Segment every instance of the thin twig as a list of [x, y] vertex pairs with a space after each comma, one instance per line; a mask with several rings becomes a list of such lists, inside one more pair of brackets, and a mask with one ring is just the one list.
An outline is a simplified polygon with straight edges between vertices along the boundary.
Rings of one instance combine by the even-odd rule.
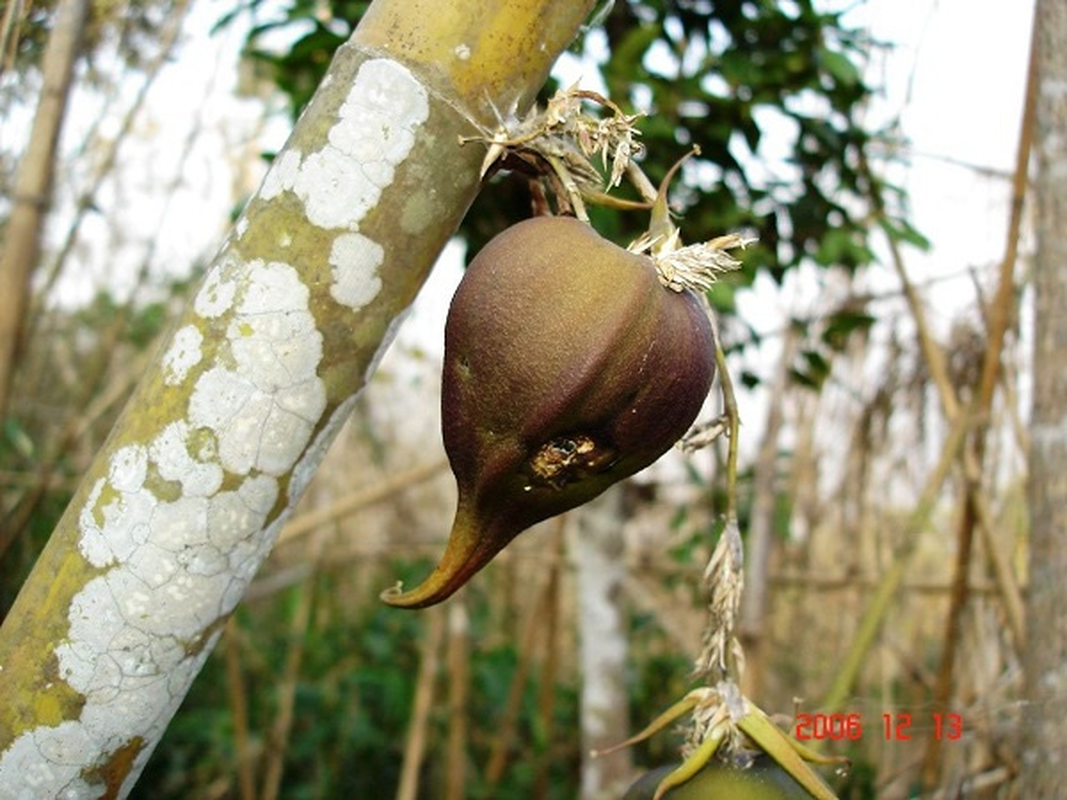
[[225, 659], [228, 693], [233, 724], [234, 749], [236, 754], [239, 793], [242, 800], [255, 800], [255, 783], [253, 767], [254, 753], [250, 743], [248, 715], [247, 689], [241, 665], [240, 629], [235, 615], [228, 620], [225, 632]]
[[492, 794], [505, 772], [518, 725], [522, 701], [529, 671], [536, 649], [542, 621], [549, 612], [552, 598], [550, 581], [546, 581], [544, 587], [530, 606], [522, 627], [523, 637], [519, 645], [516, 669], [511, 682], [507, 699], [500, 719], [495, 727], [499, 732], [494, 741], [485, 770], [484, 781], [487, 791]]
[[19, 31], [26, 12], [26, 0], [10, 0], [5, 5], [3, 18], [0, 22], [0, 77], [5, 72], [14, 68], [19, 42]]
[[549, 608], [544, 620], [544, 655], [538, 689], [538, 712], [545, 745], [543, 750], [539, 752], [535, 767], [535, 776], [533, 797], [537, 800], [546, 800], [550, 795], [550, 768], [553, 758], [554, 725], [556, 684], [559, 662], [559, 634], [561, 627], [561, 578], [564, 550], [565, 517], [559, 517], [556, 521], [553, 534], [553, 549], [557, 557], [550, 569], [547, 589]]
[[278, 545], [288, 544], [322, 526], [339, 520], [355, 513], [371, 505], [385, 500], [413, 486], [426, 481], [444, 472], [448, 465], [446, 460], [440, 459], [410, 468], [392, 475], [372, 485], [354, 492], [322, 508], [307, 512], [293, 518], [283, 529], [279, 537]]

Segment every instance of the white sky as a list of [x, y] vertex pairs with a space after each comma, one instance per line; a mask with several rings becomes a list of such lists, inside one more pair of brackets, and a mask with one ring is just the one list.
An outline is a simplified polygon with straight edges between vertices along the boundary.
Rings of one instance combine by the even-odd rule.
[[1001, 256], [1004, 246], [1008, 210], [1004, 204], [1006, 186], [945, 162], [946, 158], [1010, 174], [1014, 166], [1022, 112], [1033, 10], [1031, 1], [1010, 4], [979, 0], [873, 0], [855, 16], [871, 19], [877, 37], [903, 43], [886, 64], [887, 107], [901, 116], [905, 134], [911, 140], [914, 154], [905, 182], [913, 201], [915, 223], [933, 242], [929, 267], [949, 270], [986, 263]]
[[[887, 173], [891, 182], [903, 185], [910, 195], [912, 224], [932, 242], [928, 254], [910, 248], [905, 251], [913, 280], [920, 283], [937, 276], [962, 274], [968, 268], [986, 266], [1000, 257], [1006, 236], [1008, 183], [978, 174], [959, 163], [1010, 173], [1014, 163], [1024, 92], [1033, 3], [1017, 3], [1013, 12], [1005, 13], [1005, 4], [981, 0], [867, 0], [846, 18], [849, 22], [870, 27], [875, 39], [895, 45], [884, 57], [875, 57], [869, 76], [870, 83], [884, 88], [869, 112], [872, 120], [881, 123], [897, 118], [911, 147], [910, 163], [896, 165]], [[933, 292], [933, 314], [946, 321], [973, 297], [969, 282], [962, 292], [958, 284], [942, 284]], [[896, 278], [876, 267], [868, 278], [876, 285], [897, 286]], [[765, 292], [751, 299], [742, 308], [758, 317], [758, 307], [765, 303]], [[792, 302], [799, 287], [786, 293], [785, 302]]]

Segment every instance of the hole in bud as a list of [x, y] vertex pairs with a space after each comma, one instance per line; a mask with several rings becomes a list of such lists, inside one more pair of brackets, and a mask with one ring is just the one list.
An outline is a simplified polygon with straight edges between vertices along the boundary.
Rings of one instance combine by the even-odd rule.
[[569, 484], [577, 482], [608, 469], [615, 462], [617, 454], [615, 448], [600, 442], [586, 434], [574, 434], [554, 438], [540, 446], [526, 463], [524, 469], [533, 484], [558, 490]]

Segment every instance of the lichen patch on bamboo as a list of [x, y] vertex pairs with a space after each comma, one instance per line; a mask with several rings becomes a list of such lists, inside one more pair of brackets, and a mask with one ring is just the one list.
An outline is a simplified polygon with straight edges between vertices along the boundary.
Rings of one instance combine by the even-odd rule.
[[[191, 656], [184, 644], [172, 638], [152, 635], [135, 627], [119, 624], [122, 613], [114, 599], [113, 590], [107, 590], [97, 577], [81, 592], [77, 609], [72, 607], [72, 620], [79, 619], [79, 641], [65, 644], [59, 676], [78, 685], [86, 700], [78, 720], [62, 721], [52, 726], [40, 726], [17, 737], [0, 757], [0, 787], [18, 787], [19, 791], [3, 797], [58, 797], [85, 798], [102, 796], [98, 777], [85, 767], [95, 762], [99, 753], [109, 753], [129, 746], [132, 741], [155, 741], [181, 699], [181, 693], [167, 689], [173, 681], [192, 680], [211, 648], [201, 648]], [[114, 782], [124, 784], [114, 796], [125, 796], [141, 768], [129, 768], [129, 776], [114, 775]], [[137, 746], [131, 753], [139, 765], [149, 754]], [[136, 612], [136, 598], [149, 593], [135, 593], [128, 610]], [[134, 728], [144, 731], [146, 736], [127, 737]], [[217, 641], [218, 631], [211, 638]]]
[[190, 399], [188, 417], [192, 428], [207, 428], [215, 432], [221, 466], [228, 472], [243, 475], [254, 469], [273, 475], [283, 475], [301, 455], [326, 404], [326, 389], [316, 372], [322, 353], [322, 336], [309, 309], [309, 291], [293, 267], [279, 262], [249, 264], [252, 275], [226, 329], [234, 367], [215, 365], [199, 376]]
[[333, 280], [329, 293], [337, 302], [355, 309], [361, 308], [374, 300], [383, 285], [378, 271], [384, 261], [384, 250], [378, 243], [359, 233], [347, 233], [338, 236], [333, 243], [329, 259]]
[[301, 153], [295, 149], [289, 149], [275, 158], [263, 181], [258, 193], [258, 199], [266, 201], [273, 199], [283, 191], [292, 189], [300, 170], [302, 158]]
[[259, 200], [270, 200], [286, 190], [295, 194], [303, 205], [305, 218], [319, 228], [340, 231], [329, 252], [332, 281], [330, 292], [334, 300], [357, 311], [375, 299], [382, 285], [378, 272], [384, 260], [383, 246], [358, 230], [363, 218], [378, 204], [383, 190], [393, 182], [397, 168], [410, 154], [416, 143], [416, 133], [429, 117], [429, 96], [427, 90], [405, 67], [389, 59], [375, 58], [361, 64], [350, 92], [341, 103], [323, 148], [305, 155], [293, 148], [277, 159], [265, 179], [259, 193]]
[[193, 305], [194, 311], [201, 317], [208, 319], [214, 319], [228, 311], [232, 304], [236, 295], [237, 282], [225, 275], [229, 272], [230, 263], [224, 260], [210, 271], [206, 276], [203, 284], [195, 297]]
[[214, 495], [221, 487], [224, 476], [223, 469], [217, 462], [217, 442], [210, 432], [203, 429], [195, 432], [186, 421], [180, 420], [166, 426], [149, 448], [149, 455], [161, 478], [180, 484], [182, 495], [188, 497], [208, 497]]
[[200, 361], [203, 356], [201, 347], [203, 342], [203, 335], [195, 325], [186, 325], [176, 332], [167, 351], [162, 358], [163, 375], [165, 383], [172, 386], [182, 383], [190, 370]]
[[[128, 733], [135, 730], [154, 742], [183, 694], [172, 689], [192, 679], [218, 633], [218, 621], [234, 609], [283, 524], [277, 512], [283, 477], [302, 459], [317, 460], [306, 452], [327, 406], [326, 387], [318, 374], [324, 344], [310, 309], [310, 291], [291, 264], [253, 259], [242, 263], [230, 255], [208, 275], [193, 304], [193, 315], [175, 334], [163, 357], [163, 382], [188, 398], [181, 416], [163, 424], [145, 441], [131, 441], [118, 447], [80, 505], [78, 550], [89, 566], [98, 570], [72, 597], [67, 613], [68, 631], [54, 649], [57, 679], [84, 700], [72, 718], [26, 731], [0, 759], [0, 785], [50, 786], [65, 785], [73, 796], [96, 796], [81, 771], [94, 754], [124, 747]], [[201, 330], [208, 324], [225, 333], [209, 354]]]

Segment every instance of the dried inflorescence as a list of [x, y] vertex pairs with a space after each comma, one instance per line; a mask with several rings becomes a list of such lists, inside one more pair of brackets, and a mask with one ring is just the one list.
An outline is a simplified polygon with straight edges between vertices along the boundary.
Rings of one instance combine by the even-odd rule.
[[678, 292], [688, 290], [704, 292], [710, 289], [717, 281], [720, 275], [739, 269], [742, 263], [727, 251], [734, 249], [743, 249], [756, 240], [737, 234], [724, 235], [706, 242], [686, 246], [682, 244], [677, 228], [666, 235], [654, 238], [647, 234], [629, 246], [631, 252], [651, 252], [661, 283], [667, 288]]
[[[478, 136], [461, 139], [461, 144], [479, 140], [489, 145], [481, 170], [483, 177], [509, 154], [527, 162], [542, 172], [556, 172], [558, 164], [570, 171], [576, 185], [583, 191], [600, 192], [619, 185], [631, 159], [641, 151], [636, 124], [641, 115], [626, 115], [611, 101], [598, 93], [573, 87], [556, 92], [542, 111], [535, 106], [521, 119], [513, 114], [499, 120], [499, 126]], [[587, 113], [582, 108], [583, 101], [590, 101], [610, 110], [612, 115], [604, 119]], [[610, 177], [605, 182], [590, 161], [596, 156], [600, 157], [605, 171], [610, 158], [611, 166]]]

